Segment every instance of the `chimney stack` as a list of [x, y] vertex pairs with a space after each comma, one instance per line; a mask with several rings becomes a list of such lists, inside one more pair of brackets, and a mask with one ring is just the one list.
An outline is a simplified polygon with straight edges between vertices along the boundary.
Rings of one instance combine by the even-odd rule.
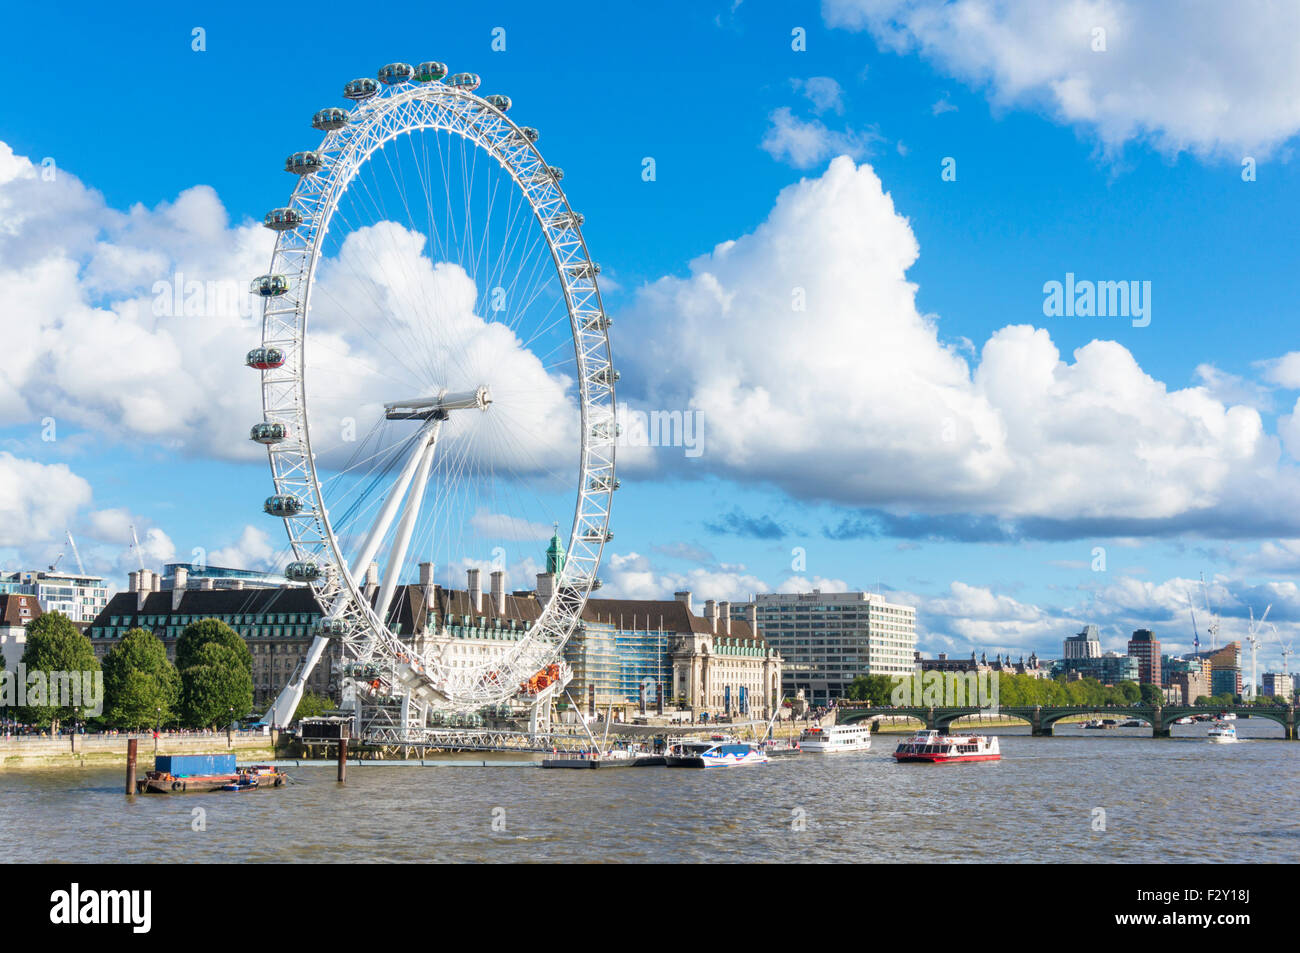
[[536, 576], [537, 582], [536, 593], [539, 601], [543, 604], [549, 601], [554, 591], [555, 574], [549, 573], [541, 573]]
[[435, 570], [435, 564], [431, 562], [421, 562], [419, 566], [419, 579], [423, 592], [426, 611], [431, 612], [436, 608], [436, 599], [434, 578]]
[[467, 571], [469, 600], [475, 614], [481, 616], [483, 613], [481, 579], [481, 570], [477, 568], [472, 568]]
[[200, 590], [213, 590], [215, 587], [213, 577], [200, 577]]
[[157, 573], [151, 573], [150, 579], [151, 581], [151, 592], [161, 592], [161, 575]]
[[497, 616], [502, 617], [506, 616], [505, 589], [505, 573], [501, 569], [490, 573], [491, 598], [493, 610]]
[[365, 582], [363, 589], [363, 594], [368, 601], [373, 601], [375, 595], [378, 591], [379, 585], [378, 563], [373, 561], [366, 567]]
[[139, 588], [139, 575], [138, 571], [131, 571], [128, 575], [128, 592], [136, 592]]
[[686, 608], [688, 614], [692, 613], [692, 595], [691, 591], [681, 591], [673, 593], [675, 600], [683, 604]]
[[749, 603], [746, 608], [746, 618], [754, 634], [757, 635], [757, 612], [756, 603]]
[[174, 613], [178, 610], [188, 582], [188, 569], [178, 566], [174, 571], [171, 606]]
[[730, 610], [731, 604], [728, 600], [719, 602], [719, 615], [724, 634], [729, 636], [731, 633], [731, 615]]
[[714, 600], [710, 599], [705, 601], [704, 617], [710, 621], [712, 630], [716, 635], [717, 629], [717, 608]]
[[237, 590], [241, 590], [245, 588], [245, 580], [241, 578], [236, 578], [233, 582], [233, 588]]

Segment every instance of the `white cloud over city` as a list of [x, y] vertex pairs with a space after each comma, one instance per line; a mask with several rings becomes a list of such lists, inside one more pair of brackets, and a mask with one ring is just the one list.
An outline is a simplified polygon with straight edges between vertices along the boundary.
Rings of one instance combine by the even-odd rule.
[[1010, 0], [822, 0], [823, 14], [828, 26], [867, 32], [883, 50], [922, 56], [939, 71], [986, 91], [995, 108], [1035, 107], [1055, 119], [1088, 130], [1108, 152], [1130, 141], [1140, 139], [1169, 154], [1183, 151], [1230, 160], [1273, 155], [1300, 129], [1300, 5], [1254, 0], [1228, 4], [1199, 0], [1066, 0], [1062, 2]]

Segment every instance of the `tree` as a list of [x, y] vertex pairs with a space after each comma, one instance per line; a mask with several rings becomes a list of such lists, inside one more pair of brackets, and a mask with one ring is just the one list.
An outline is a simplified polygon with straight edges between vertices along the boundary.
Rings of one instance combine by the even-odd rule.
[[1145, 683], [1140, 686], [1140, 699], [1143, 704], [1154, 706], [1163, 706], [1164, 702], [1164, 693], [1161, 687], [1155, 685], [1150, 683]]
[[177, 670], [168, 659], [164, 644], [149, 630], [136, 628], [130, 630], [107, 655], [103, 664], [106, 705], [105, 717], [109, 724], [126, 729], [137, 729], [173, 720], [180, 692], [180, 679]]
[[236, 653], [245, 668], [251, 675], [252, 665], [252, 655], [245, 640], [225, 623], [217, 619], [205, 619], [187, 625], [176, 643], [176, 667], [182, 674], [198, 662], [198, 655], [203, 646], [214, 643], [226, 646]]
[[335, 704], [329, 697], [313, 692], [308, 692], [303, 695], [296, 709], [291, 721], [297, 721], [305, 717], [315, 717], [335, 709]]
[[201, 646], [192, 656], [193, 664], [181, 671], [181, 714], [185, 722], [193, 727], [211, 727], [246, 716], [252, 710], [253, 696], [252, 678], [241, 655], [234, 647], [217, 641], [209, 641]]
[[[869, 701], [875, 705], [891, 705], [891, 698], [896, 682], [893, 677], [885, 675], [866, 675], [856, 677], [847, 690], [846, 694], [849, 700], [858, 701]], [[907, 697], [911, 699], [910, 689]]]
[[[63, 613], [51, 612], [42, 615], [27, 625], [25, 648], [21, 660], [27, 672], [27, 704], [19, 709], [19, 719], [42, 726], [48, 725], [56, 732], [61, 721], [92, 716], [88, 703], [93, 686], [85, 684], [101, 669], [90, 641]], [[82, 705], [72, 705], [79, 694]]]

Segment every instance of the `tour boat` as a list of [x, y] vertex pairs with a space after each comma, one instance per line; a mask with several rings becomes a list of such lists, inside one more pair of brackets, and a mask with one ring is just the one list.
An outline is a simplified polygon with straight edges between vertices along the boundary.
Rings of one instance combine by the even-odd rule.
[[871, 744], [870, 725], [834, 725], [829, 727], [812, 727], [803, 731], [799, 738], [799, 746], [802, 751], [809, 753], [823, 753], [861, 751], [869, 749]]
[[674, 745], [667, 753], [665, 763], [669, 767], [708, 768], [742, 766], [769, 762], [769, 756], [753, 743], [725, 741], [689, 741]]
[[1001, 758], [998, 738], [994, 736], [966, 735], [954, 736], [944, 735], [934, 730], [926, 730], [917, 733], [899, 744], [894, 754], [895, 759], [899, 762], [949, 763], [997, 761]]
[[1238, 740], [1236, 729], [1232, 726], [1222, 721], [1216, 723], [1207, 733], [1207, 740], [1213, 743], [1233, 743]]

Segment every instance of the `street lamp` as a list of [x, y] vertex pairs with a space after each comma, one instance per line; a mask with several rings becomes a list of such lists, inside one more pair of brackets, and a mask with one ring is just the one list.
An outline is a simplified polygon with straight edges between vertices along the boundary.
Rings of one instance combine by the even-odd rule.
[[227, 733], [228, 747], [230, 747], [232, 743], [233, 719], [233, 706], [228, 706], [228, 712], [229, 712], [227, 728]]
[[158, 753], [159, 735], [161, 715], [161, 708], [159, 705], [156, 709], [156, 716], [154, 733], [155, 749], [155, 757]]

